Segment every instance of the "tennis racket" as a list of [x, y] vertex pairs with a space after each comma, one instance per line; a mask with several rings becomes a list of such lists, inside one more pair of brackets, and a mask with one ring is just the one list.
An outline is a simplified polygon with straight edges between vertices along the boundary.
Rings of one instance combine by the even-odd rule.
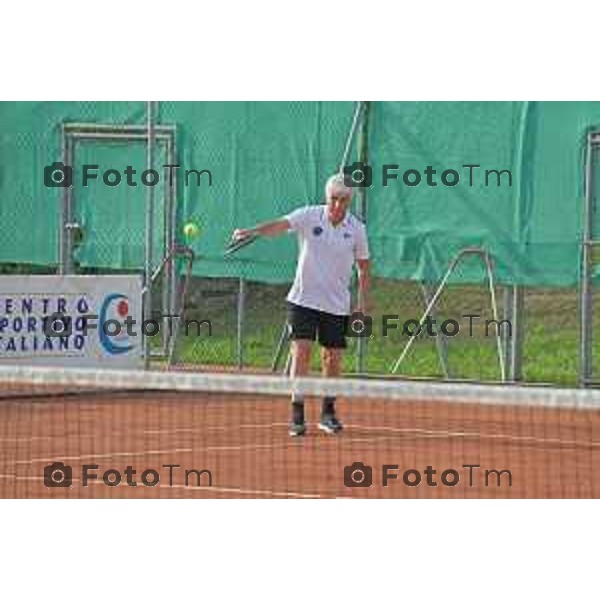
[[228, 256], [235, 253], [244, 247], [249, 245], [257, 240], [259, 236], [255, 234], [247, 236], [239, 240], [234, 240], [232, 239], [226, 247], [224, 254], [226, 256]]

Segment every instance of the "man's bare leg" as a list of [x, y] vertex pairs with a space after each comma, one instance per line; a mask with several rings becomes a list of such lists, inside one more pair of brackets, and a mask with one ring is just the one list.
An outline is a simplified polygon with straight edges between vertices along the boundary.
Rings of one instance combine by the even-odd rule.
[[[292, 340], [291, 346], [292, 360], [290, 375], [292, 378], [305, 376], [309, 373], [312, 344], [311, 340], [299, 339], [301, 340]], [[292, 396], [292, 421], [289, 431], [290, 435], [295, 436], [303, 435], [306, 429], [305, 425], [304, 410], [304, 398], [302, 394], [294, 393]]]
[[[342, 366], [343, 348], [327, 348], [323, 347], [321, 353], [322, 373], [325, 378], [338, 378], [341, 376]], [[322, 406], [320, 428], [329, 433], [336, 433], [342, 429], [342, 425], [337, 420], [335, 414], [335, 396], [329, 395], [324, 398]]]

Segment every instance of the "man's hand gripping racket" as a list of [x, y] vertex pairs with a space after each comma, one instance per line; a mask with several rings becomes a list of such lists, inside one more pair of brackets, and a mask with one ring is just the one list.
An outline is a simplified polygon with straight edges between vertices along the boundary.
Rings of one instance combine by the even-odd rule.
[[231, 239], [226, 247], [224, 255], [227, 256], [232, 254], [244, 247], [252, 243], [258, 239], [259, 235], [252, 230], [246, 229], [236, 229], [233, 233]]

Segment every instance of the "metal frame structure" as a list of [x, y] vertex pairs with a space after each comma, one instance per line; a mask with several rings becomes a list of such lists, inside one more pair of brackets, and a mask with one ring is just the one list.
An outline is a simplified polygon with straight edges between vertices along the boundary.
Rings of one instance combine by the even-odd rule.
[[[180, 295], [180, 313], [170, 313], [170, 315], [179, 314], [179, 319], [177, 319], [174, 334], [171, 330], [170, 318], [165, 318], [169, 323], [169, 336], [163, 338], [164, 344], [167, 349], [166, 356], [168, 356], [168, 367], [171, 367], [175, 359], [175, 346], [177, 341], [180, 328], [181, 320], [185, 306], [185, 301], [195, 258], [195, 253], [190, 247], [176, 244], [170, 248], [158, 267], [152, 273], [149, 277], [150, 284], [145, 286], [142, 290], [142, 304], [146, 303], [151, 296], [151, 291], [152, 285], [167, 268], [174, 263], [175, 259], [179, 256], [187, 259], [187, 267], [182, 292]], [[163, 328], [166, 332], [167, 327]]]
[[[441, 368], [445, 379], [452, 379], [451, 370], [448, 359], [448, 346], [449, 338], [442, 335], [437, 335], [435, 339], [437, 353]], [[429, 285], [424, 282], [421, 282], [421, 290], [425, 307], [428, 307], [433, 297], [434, 293]], [[435, 319], [436, 316], [434, 312], [436, 306], [432, 306], [429, 314]]]
[[[479, 256], [485, 265], [492, 307], [493, 319], [498, 322], [498, 311], [495, 290], [492, 262], [489, 252], [484, 249], [476, 247], [468, 247], [461, 250], [451, 262], [447, 270], [435, 292], [429, 301], [425, 310], [419, 322], [419, 328], [421, 328], [432, 311], [437, 301], [447, 286], [449, 278], [463, 259], [474, 255]], [[503, 382], [507, 380], [505, 360], [505, 351], [503, 347], [501, 332], [498, 327], [496, 336], [497, 344], [497, 349], [501, 380]], [[415, 340], [416, 336], [409, 337], [409, 339], [399, 357], [391, 369], [391, 373], [395, 375]]]
[[[176, 127], [173, 125], [159, 125], [154, 123], [156, 108], [153, 102], [147, 102], [147, 124], [63, 123], [61, 132], [62, 142], [62, 163], [69, 166], [74, 166], [76, 148], [79, 143], [105, 141], [129, 143], [134, 142], [145, 142], [147, 146], [147, 168], [153, 168], [155, 148], [155, 144], [165, 144], [168, 164], [177, 164]], [[171, 186], [165, 180], [165, 205], [163, 217], [164, 237], [165, 243], [160, 260], [164, 262], [162, 300], [163, 311], [169, 314], [174, 314], [176, 304], [177, 282], [174, 261], [168, 259], [176, 240], [176, 211], [177, 183], [175, 177]], [[72, 187], [63, 187], [62, 192], [59, 239], [59, 274], [75, 274], [75, 267], [73, 259], [74, 241], [74, 234], [82, 226], [75, 219], [75, 199]], [[153, 266], [154, 192], [153, 186], [147, 186], [144, 264], [140, 265], [144, 278], [143, 309], [144, 319], [152, 309], [152, 295], [151, 291]], [[161, 356], [167, 356], [169, 341], [165, 336]], [[150, 355], [149, 344], [144, 344], [145, 363], [147, 366]]]

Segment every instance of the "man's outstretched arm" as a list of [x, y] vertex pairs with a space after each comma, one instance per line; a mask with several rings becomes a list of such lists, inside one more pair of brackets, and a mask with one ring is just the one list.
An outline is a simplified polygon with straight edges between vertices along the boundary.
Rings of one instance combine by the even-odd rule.
[[290, 229], [290, 222], [284, 218], [260, 224], [250, 229], [236, 229], [233, 233], [232, 237], [234, 241], [239, 241], [251, 236], [276, 236], [282, 234]]

